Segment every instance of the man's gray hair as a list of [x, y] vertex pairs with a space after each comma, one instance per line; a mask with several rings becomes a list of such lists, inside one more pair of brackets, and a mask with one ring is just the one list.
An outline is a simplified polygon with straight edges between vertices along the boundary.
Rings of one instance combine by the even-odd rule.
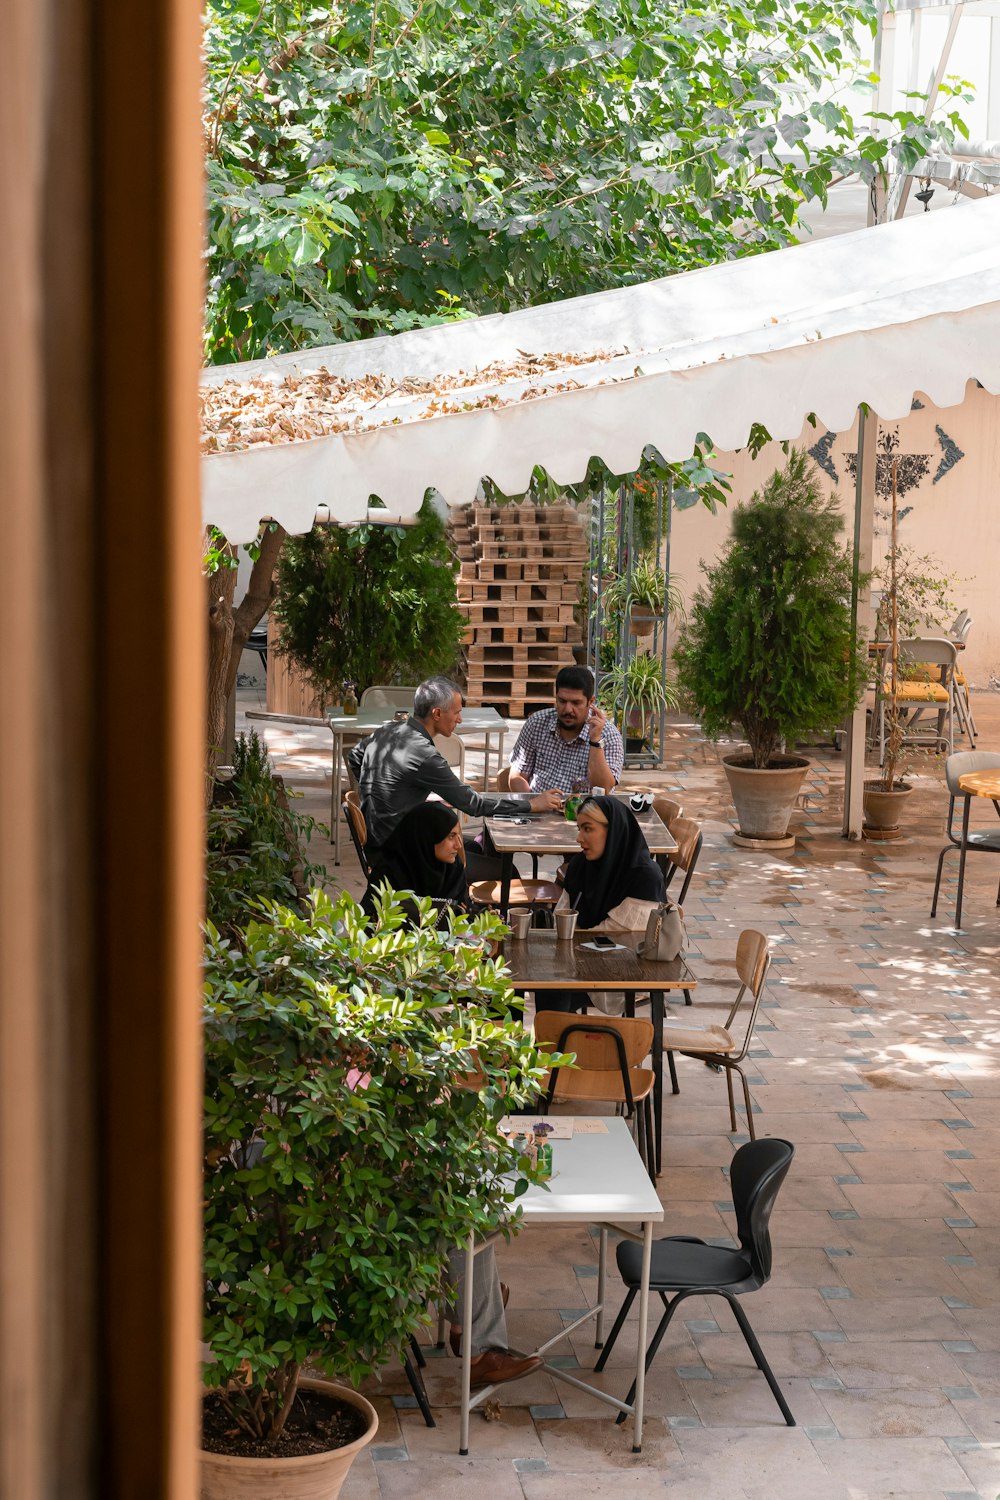
[[461, 691], [450, 679], [443, 676], [434, 676], [420, 683], [414, 692], [413, 716], [418, 719], [426, 719], [434, 708], [442, 709], [450, 707], [455, 694]]

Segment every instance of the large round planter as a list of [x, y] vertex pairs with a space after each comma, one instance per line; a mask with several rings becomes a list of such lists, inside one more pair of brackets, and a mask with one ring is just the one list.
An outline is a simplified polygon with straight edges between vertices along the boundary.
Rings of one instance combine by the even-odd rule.
[[788, 835], [788, 823], [798, 794], [810, 764], [806, 758], [797, 756], [776, 756], [766, 769], [754, 768], [747, 756], [723, 756], [723, 765], [737, 813], [739, 832], [733, 836], [733, 842], [742, 847], [794, 848], [795, 838]]
[[365, 1398], [352, 1390], [325, 1380], [302, 1377], [299, 1388], [330, 1395], [334, 1399], [356, 1407], [368, 1418], [368, 1428], [362, 1436], [346, 1446], [307, 1456], [273, 1459], [229, 1456], [201, 1451], [200, 1500], [337, 1500], [354, 1457], [375, 1437], [378, 1426], [377, 1412]]
[[883, 789], [877, 780], [864, 783], [863, 798], [864, 819], [862, 833], [865, 838], [872, 841], [896, 839], [900, 837], [899, 821], [903, 806], [914, 788], [908, 784], [897, 784], [891, 791]]

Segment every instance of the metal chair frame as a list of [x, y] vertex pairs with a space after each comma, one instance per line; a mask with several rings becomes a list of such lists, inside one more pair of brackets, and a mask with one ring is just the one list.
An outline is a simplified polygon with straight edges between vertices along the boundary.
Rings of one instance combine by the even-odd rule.
[[[1000, 753], [981, 751], [971, 751], [952, 754], [945, 761], [945, 775], [949, 793], [949, 802], [946, 831], [949, 842], [939, 852], [930, 917], [936, 918], [945, 856], [951, 848], [959, 849], [959, 869], [955, 924], [956, 928], [961, 927], [961, 921], [966, 857], [969, 852], [1000, 853], [1000, 829], [992, 831], [976, 830], [969, 832], [969, 821], [972, 802], [982, 800], [962, 792], [958, 784], [961, 777], [976, 771], [1000, 769]], [[953, 829], [956, 801], [960, 796], [964, 799], [962, 827], [962, 836], [956, 837]], [[1000, 802], [993, 798], [993, 807], [1000, 818]], [[998, 886], [997, 905], [1000, 906], [1000, 886]]]

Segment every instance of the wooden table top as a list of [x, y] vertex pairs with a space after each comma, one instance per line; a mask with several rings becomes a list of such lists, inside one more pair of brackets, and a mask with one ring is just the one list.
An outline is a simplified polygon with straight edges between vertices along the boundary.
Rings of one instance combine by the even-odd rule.
[[525, 940], [505, 939], [501, 951], [514, 986], [533, 990], [560, 989], [635, 991], [696, 988], [697, 980], [681, 957], [667, 964], [640, 958], [635, 950], [645, 935], [640, 933], [611, 935], [625, 948], [599, 952], [582, 947], [593, 935], [579, 929], [571, 942], [558, 940], [554, 932], [533, 930]]
[[1000, 769], [994, 769], [968, 773], [959, 779], [959, 788], [964, 793], [994, 799], [1000, 799]]
[[[552, 854], [576, 853], [579, 849], [575, 822], [558, 813], [544, 813], [531, 816], [522, 824], [491, 816], [486, 821], [497, 852]], [[656, 813], [651, 809], [636, 816], [651, 853], [671, 855], [677, 851], [676, 841]]]

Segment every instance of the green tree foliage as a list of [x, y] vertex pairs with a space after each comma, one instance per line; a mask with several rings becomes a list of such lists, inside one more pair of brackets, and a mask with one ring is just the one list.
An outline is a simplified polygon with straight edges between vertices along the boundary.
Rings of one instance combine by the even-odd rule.
[[361, 690], [372, 683], [413, 680], [454, 669], [465, 622], [457, 607], [454, 573], [443, 521], [426, 501], [414, 527], [367, 526], [348, 528], [319, 525], [306, 535], [286, 539], [279, 565], [277, 598], [272, 610], [281, 625], [283, 650], [307, 672], [324, 703], [336, 701], [342, 682], [351, 681]]
[[497, 917], [457, 918], [442, 932], [430, 899], [420, 900], [417, 926], [387, 897], [378, 921], [366, 925], [356, 901], [314, 893], [305, 916], [273, 904], [231, 942], [209, 928], [205, 972], [205, 1304], [206, 1384], [222, 1389], [233, 1426], [266, 1441], [280, 1435], [304, 1361], [355, 1384], [388, 1360], [426, 1319], [425, 1302], [447, 1282], [448, 1248], [516, 1224], [517, 1201], [533, 1171], [496, 1129], [499, 1117], [534, 1100], [552, 1059], [538, 1053], [512, 1008], [516, 1001], [503, 968], [483, 956], [482, 939], [502, 931]]
[[859, 135], [841, 101], [817, 96], [851, 64], [855, 24], [874, 26], [875, 0], [686, 0], [680, 5], [624, 0], [348, 0], [338, 6], [287, 0], [208, 0], [205, 38], [209, 256], [207, 358], [223, 362], [405, 328], [465, 311], [484, 313], [639, 281], [789, 243], [802, 202], [824, 197], [834, 176], [858, 170], [868, 182], [892, 160], [909, 165], [962, 125], [953, 112], [937, 127], [906, 111], [884, 121], [885, 136]]
[[709, 738], [724, 738], [739, 724], [749, 744], [754, 766], [763, 769], [784, 744], [837, 725], [853, 710], [864, 688], [867, 672], [866, 643], [853, 644], [851, 626], [852, 564], [841, 540], [844, 524], [835, 499], [821, 494], [817, 471], [803, 450], [792, 450], [787, 465], [733, 513], [731, 535], [716, 565], [704, 568], [708, 584], [696, 593], [675, 652], [680, 690], [694, 707]]

